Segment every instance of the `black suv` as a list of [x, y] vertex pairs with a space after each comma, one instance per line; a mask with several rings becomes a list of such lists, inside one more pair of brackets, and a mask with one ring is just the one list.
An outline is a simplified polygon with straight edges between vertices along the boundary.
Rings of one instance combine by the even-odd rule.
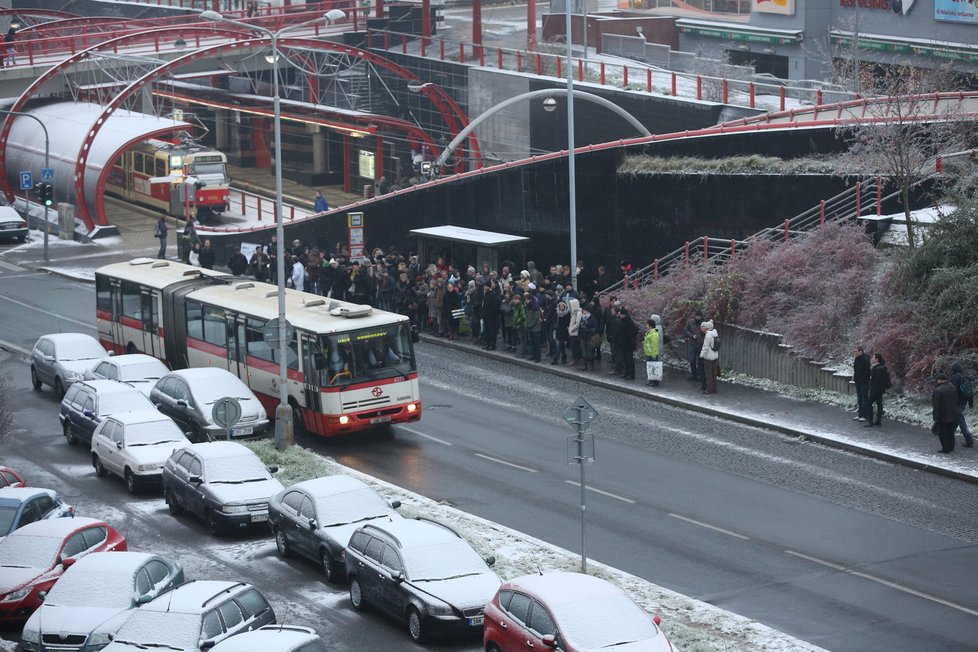
[[353, 532], [346, 555], [346, 565], [351, 601], [356, 610], [374, 607], [405, 623], [412, 639], [417, 642], [425, 640], [432, 631], [481, 634], [485, 607], [500, 586], [501, 580], [489, 567], [496, 561], [491, 557], [484, 560], [458, 533], [444, 525], [425, 519], [402, 519], [382, 524], [366, 524]]

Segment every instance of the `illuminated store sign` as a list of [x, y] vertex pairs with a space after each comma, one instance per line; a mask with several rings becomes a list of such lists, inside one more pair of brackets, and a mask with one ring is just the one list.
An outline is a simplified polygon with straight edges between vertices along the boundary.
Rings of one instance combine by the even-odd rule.
[[751, 0], [751, 11], [757, 13], [765, 13], [785, 15], [795, 15], [795, 0]]
[[978, 24], [978, 4], [973, 0], [935, 0], [935, 11], [934, 18], [937, 20]]

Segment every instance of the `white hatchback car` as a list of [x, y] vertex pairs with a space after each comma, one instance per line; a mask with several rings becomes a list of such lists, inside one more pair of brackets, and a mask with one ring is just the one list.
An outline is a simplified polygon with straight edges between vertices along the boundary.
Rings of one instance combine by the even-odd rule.
[[266, 625], [254, 631], [243, 633], [220, 643], [211, 648], [211, 652], [326, 652], [325, 645], [319, 636], [310, 628], [298, 626], [276, 625]]
[[137, 353], [114, 356], [100, 362], [84, 373], [85, 380], [102, 379], [107, 379], [127, 382], [148, 397], [154, 384], [163, 376], [169, 373], [169, 369], [163, 362], [149, 355]]
[[129, 493], [135, 493], [140, 487], [152, 484], [159, 486], [163, 465], [175, 449], [191, 444], [182, 431], [171, 419], [155, 410], [146, 409], [107, 416], [93, 433], [91, 447], [92, 463], [98, 477], [106, 477], [110, 472], [124, 479]]
[[2, 206], [0, 209], [0, 238], [15, 238], [21, 242], [25, 241], [29, 233], [29, 228], [28, 224], [15, 209], [9, 206]]

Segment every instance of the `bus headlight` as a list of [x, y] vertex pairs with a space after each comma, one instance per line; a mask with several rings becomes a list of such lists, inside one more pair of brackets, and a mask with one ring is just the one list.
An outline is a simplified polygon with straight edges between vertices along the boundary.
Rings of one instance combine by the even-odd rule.
[[349, 418], [347, 415], [343, 415], [339, 417], [339, 422], [341, 425], [345, 425], [349, 423]]
[[414, 403], [411, 403], [407, 405], [407, 411], [410, 412], [414, 412], [416, 411], [418, 406]]

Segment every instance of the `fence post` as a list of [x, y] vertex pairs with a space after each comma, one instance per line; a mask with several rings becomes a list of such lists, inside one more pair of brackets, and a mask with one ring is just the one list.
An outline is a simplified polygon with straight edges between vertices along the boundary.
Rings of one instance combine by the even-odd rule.
[[787, 242], [789, 238], [789, 220], [785, 218], [784, 223], [784, 238], [785, 242]]
[[257, 208], [258, 218], [260, 222], [262, 218], [262, 198], [260, 195], [256, 195], [257, 203]]
[[563, 78], [562, 71], [562, 60], [560, 57], [556, 57], [556, 78]]
[[465, 60], [465, 52], [464, 43], [460, 41], [459, 46], [459, 62], [464, 64]]
[[822, 92], [820, 88], [816, 93], [816, 106], [818, 106], [822, 104]]
[[421, 40], [421, 56], [424, 57], [426, 56], [427, 43], [427, 39], [423, 38]]
[[479, 64], [481, 67], [485, 67], [485, 48], [481, 47], [479, 49]]
[[443, 39], [439, 41], [440, 60], [444, 61], [445, 57], [445, 43]]
[[[606, 69], [605, 62], [601, 60], [600, 65], [600, 85], [605, 85], [606, 79]], [[579, 60], [579, 64], [581, 63]]]
[[407, 36], [406, 34], [402, 34], [402, 53], [405, 54], [407, 53]]
[[384, 49], [389, 51], [390, 47], [390, 34], [388, 31], [384, 31]]
[[658, 258], [654, 260], [654, 280], [658, 280], [659, 274], [659, 260]]
[[749, 82], [749, 108], [755, 108], [755, 86], [753, 82]]
[[[245, 191], [241, 191], [241, 214], [246, 216], [246, 196], [244, 192]], [[259, 215], [259, 221], [261, 220], [260, 213]]]
[[289, 219], [294, 221], [295, 217], [295, 207], [294, 205], [290, 205], [290, 215]]
[[686, 241], [685, 244], [684, 255], [685, 261], [688, 265], [689, 261], [689, 241]]
[[820, 226], [825, 224], [825, 200], [821, 200], [820, 203]]
[[[584, 80], [584, 62], [582, 59], [578, 59], [578, 71], [577, 75], [578, 77], [578, 81], [583, 82]], [[604, 83], [602, 79], [602, 84]], [[602, 66], [603, 68], [603, 63]]]
[[731, 239], [731, 249], [730, 258], [733, 259], [736, 251], [736, 240]]
[[696, 96], [698, 100], [702, 100], [702, 77], [699, 75], [697, 75], [696, 82]]
[[728, 81], [725, 77], [722, 81], [722, 101], [725, 105], [729, 103], [729, 86]]
[[497, 48], [497, 68], [502, 71], [503, 68], [503, 52], [502, 48]]
[[779, 94], [780, 98], [780, 111], [784, 111], [785, 109], [786, 91], [784, 86], [781, 86]]
[[709, 237], [704, 235], [703, 241], [703, 245], [704, 249], [703, 252], [703, 256], [704, 264], [708, 263], [709, 257]]
[[628, 83], [628, 70], [627, 65], [623, 67], [623, 87], [627, 89]]
[[858, 218], [861, 214], [861, 182], [857, 181], [855, 186], [856, 200], [856, 217]]
[[[538, 51], [536, 54], [536, 65], [537, 75], [542, 76], [543, 72], [542, 58], [542, 54]], [[559, 67], [559, 58], [558, 60], [558, 69]]]
[[652, 72], [651, 68], [648, 68], [646, 78], [647, 76], [647, 92], [651, 92], [652, 90]]
[[677, 76], [675, 72], [671, 72], [671, 95], [675, 97], [677, 94]]

